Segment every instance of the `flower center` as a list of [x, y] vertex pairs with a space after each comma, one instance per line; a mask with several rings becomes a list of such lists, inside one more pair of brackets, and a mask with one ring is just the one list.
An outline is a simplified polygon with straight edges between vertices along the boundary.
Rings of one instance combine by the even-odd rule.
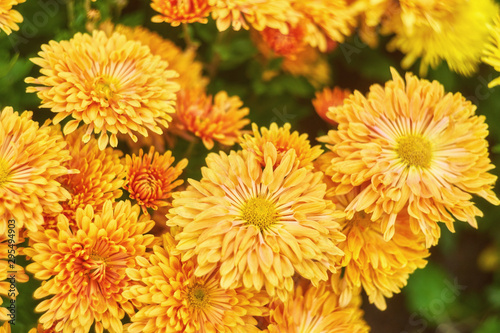
[[397, 141], [397, 146], [396, 151], [399, 156], [403, 162], [411, 166], [429, 167], [432, 157], [432, 147], [431, 142], [419, 136], [413, 135], [409, 135], [399, 138]]
[[106, 274], [106, 269], [107, 265], [106, 258], [102, 256], [94, 251], [89, 256], [91, 260], [90, 265], [91, 265], [90, 270], [90, 277], [95, 280], [100, 281], [102, 281]]
[[257, 227], [262, 231], [268, 228], [272, 225], [278, 221], [278, 215], [276, 211], [275, 205], [264, 198], [260, 197], [256, 197], [248, 200], [244, 205], [242, 209], [242, 218], [247, 224], [251, 224]]
[[190, 305], [191, 306], [197, 308], [202, 308], [206, 307], [209, 301], [209, 299], [208, 290], [203, 286], [197, 283], [189, 289], [187, 294], [187, 298]]
[[369, 228], [374, 224], [371, 220], [371, 214], [368, 214], [363, 211], [359, 211], [361, 212], [356, 212], [351, 220], [349, 220], [345, 227], [346, 228], [356, 227], [357, 228], [363, 231]]
[[0, 158], [0, 186], [7, 182], [7, 179], [10, 173], [5, 162]]
[[117, 87], [114, 80], [111, 77], [107, 76], [99, 76], [101, 77], [97, 77], [94, 81], [94, 88], [97, 97], [103, 99], [108, 100], [112, 99], [117, 90]]

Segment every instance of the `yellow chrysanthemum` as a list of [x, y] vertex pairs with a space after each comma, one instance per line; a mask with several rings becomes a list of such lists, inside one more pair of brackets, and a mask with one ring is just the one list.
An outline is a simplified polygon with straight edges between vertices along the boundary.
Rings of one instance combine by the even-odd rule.
[[[361, 211], [355, 213], [351, 219], [346, 219], [342, 222], [343, 232], [346, 236], [346, 241], [339, 245], [346, 255], [342, 258], [342, 264], [345, 268], [342, 280], [343, 288], [340, 299], [344, 302], [348, 301], [357, 290], [362, 286], [368, 296], [370, 303], [374, 303], [381, 311], [386, 309], [385, 297], [390, 298], [394, 293], [398, 293], [406, 284], [410, 274], [418, 268], [423, 268], [427, 262], [425, 258], [429, 256], [429, 252], [425, 245], [425, 238], [422, 233], [415, 234], [411, 231], [408, 214], [404, 211], [398, 215], [395, 225], [395, 234], [391, 240], [385, 242], [379, 221], [372, 221], [370, 214]], [[338, 196], [332, 199], [338, 208], [346, 208], [349, 204], [363, 188], [356, 188], [347, 195]]]
[[[500, 72], [500, 16], [497, 16], [494, 21], [494, 25], [490, 31], [490, 42], [486, 45], [483, 56], [483, 62], [491, 66], [498, 72]], [[492, 88], [500, 84], [500, 76], [489, 83], [488, 87]]]
[[450, 69], [464, 75], [470, 75], [477, 70], [489, 33], [488, 25], [498, 14], [498, 5], [492, 0], [473, 0], [423, 1], [407, 1], [400, 1], [401, 9], [401, 15], [394, 14], [385, 27], [385, 32], [393, 32], [397, 35], [388, 44], [389, 51], [397, 49], [406, 54], [401, 65], [405, 68], [410, 67], [417, 59], [421, 57], [420, 74], [425, 75], [429, 66], [435, 68], [443, 59], [447, 62]]
[[[179, 73], [178, 77], [171, 79], [180, 84], [180, 91], [192, 89], [204, 89], [208, 83], [208, 79], [202, 75], [203, 69], [203, 64], [195, 60], [196, 54], [195, 50], [191, 48], [184, 51], [169, 40], [163, 38], [158, 34], [140, 26], [132, 28], [124, 25], [118, 25], [114, 26], [110, 21], [101, 24], [100, 28], [106, 32], [109, 37], [114, 32], [118, 32], [126, 36], [128, 40], [136, 40], [149, 47], [152, 54], [159, 56], [169, 64], [169, 68]], [[135, 143], [129, 136], [122, 135], [118, 138], [125, 140], [134, 152], [138, 153], [139, 149], [145, 147], [155, 146], [156, 150], [160, 152], [165, 152], [167, 145], [172, 146], [172, 142], [169, 142], [168, 134], [174, 129], [172, 125], [167, 132], [162, 128], [165, 134], [160, 135], [148, 130], [148, 137], [140, 136]]]
[[347, 1], [341, 0], [332, 1], [328, 0], [305, 1], [303, 0], [291, 0], [291, 5], [295, 11], [300, 14], [300, 21], [305, 30], [305, 41], [313, 47], [318, 48], [321, 52], [326, 52], [329, 39], [338, 42], [343, 42], [346, 36], [351, 35], [356, 25], [357, 6], [348, 6]]
[[71, 200], [62, 203], [64, 211], [63, 212], [70, 220], [74, 220], [75, 214], [78, 208], [84, 208], [88, 205], [91, 205], [96, 213], [101, 211], [105, 202], [109, 200], [113, 201], [121, 197], [122, 193], [121, 189], [125, 183], [125, 169], [120, 160], [123, 153], [119, 150], [108, 147], [104, 150], [99, 150], [97, 139], [91, 138], [85, 145], [82, 141], [82, 137], [85, 129], [81, 128], [76, 131], [66, 136], [65, 139], [68, 145], [72, 159], [64, 165], [70, 169], [79, 171], [79, 173], [62, 176], [58, 179], [64, 187], [71, 193]]
[[[17, 244], [22, 243], [25, 239], [19, 237], [21, 230], [17, 228], [11, 229], [14, 233], [8, 232], [10, 233], [0, 234], [0, 321], [8, 321], [14, 318], [9, 316], [10, 312], [8, 308], [11, 304], [10, 300], [13, 299], [11, 287], [11, 282], [20, 283], [28, 282], [28, 276], [26, 275], [23, 267], [12, 262], [15, 261], [15, 256], [21, 254], [22, 248], [18, 247]], [[6, 304], [2, 304], [2, 298], [6, 298]], [[16, 298], [18, 294], [17, 287], [14, 291]], [[13, 257], [14, 261], [10, 261]]]
[[313, 167], [312, 162], [324, 152], [319, 145], [311, 147], [307, 134], [300, 134], [296, 131], [290, 133], [291, 126], [288, 122], [282, 127], [278, 127], [277, 123], [272, 123], [269, 128], [262, 127], [259, 132], [258, 124], [252, 123], [253, 135], [245, 134], [240, 140], [240, 144], [244, 150], [247, 150], [255, 154], [260, 164], [264, 167], [267, 162], [264, 157], [264, 153], [268, 143], [272, 143], [277, 151], [277, 156], [276, 163], [279, 164], [286, 153], [292, 148], [295, 152], [297, 157], [296, 161], [299, 167], [305, 167], [310, 169]]
[[198, 89], [179, 91], [178, 100], [178, 104], [173, 123], [176, 132], [180, 135], [184, 135], [188, 132], [193, 134], [201, 139], [203, 143], [208, 150], [212, 149], [215, 141], [227, 146], [231, 146], [235, 144], [238, 138], [242, 133], [241, 129], [251, 121], [245, 118], [249, 112], [249, 108], [243, 107], [243, 103], [238, 96], [233, 96], [229, 97], [225, 91], [220, 91], [213, 97]]
[[183, 183], [183, 180], [177, 179], [180, 175], [188, 163], [187, 159], [182, 159], [174, 168], [172, 165], [175, 159], [170, 151], [168, 151], [160, 156], [159, 152], [155, 152], [155, 148], [151, 147], [148, 154], [144, 154], [141, 148], [139, 156], [133, 155], [127, 155], [125, 162], [127, 173], [125, 189], [130, 193], [130, 197], [136, 200], [138, 204], [142, 207], [144, 212], [147, 213], [147, 208], [151, 208], [155, 210], [168, 204], [166, 200], [171, 197], [172, 190]]
[[83, 120], [87, 130], [82, 141], [89, 142], [92, 132], [100, 135], [98, 142], [101, 150], [105, 149], [109, 141], [112, 147], [117, 147], [117, 133], [127, 134], [136, 142], [136, 132], [147, 137], [147, 129], [160, 135], [162, 131], [158, 124], [167, 127], [171, 118], [170, 113], [174, 113], [175, 93], [179, 87], [171, 80], [178, 75], [175, 71], [167, 70], [168, 64], [158, 56], [153, 56], [147, 46], [135, 41], [127, 40], [125, 36], [115, 33], [108, 38], [103, 31], [94, 31], [92, 35], [77, 33], [71, 40], [58, 42], [52, 41], [47, 45], [43, 45], [38, 58], [31, 58], [33, 62], [41, 67], [42, 76], [35, 78], [27, 78], [26, 82], [37, 86], [28, 87], [26, 92], [35, 92], [42, 101], [41, 107], [49, 108], [57, 114], [53, 120], [56, 124], [68, 116], [74, 118], [64, 126], [64, 133], [68, 134], [74, 131]]
[[220, 286], [220, 274], [216, 271], [200, 277], [195, 275], [196, 263], [195, 258], [182, 262], [180, 254], [175, 250], [175, 243], [173, 237], [166, 233], [163, 237], [163, 247], [155, 246], [149, 260], [141, 257], [137, 258], [138, 267], [134, 269], [127, 269], [127, 275], [138, 283], [124, 292], [124, 297], [140, 302], [139, 311], [131, 318], [132, 323], [128, 328], [128, 332], [163, 333], [199, 333], [217, 332], [236, 333], [261, 332], [256, 327], [257, 322], [252, 316], [262, 316], [267, 314], [266, 305], [268, 301], [267, 296], [241, 288], [223, 290]]
[[334, 292], [326, 282], [323, 282], [317, 287], [303, 283], [296, 288], [292, 296], [284, 303], [278, 300], [273, 301], [270, 305], [270, 315], [268, 328], [263, 332], [270, 333], [303, 333], [330, 332], [369, 333], [369, 327], [363, 319], [363, 312], [360, 308], [361, 298], [357, 297], [353, 298], [351, 302], [344, 307], [339, 305], [339, 295]]
[[7, 223], [8, 219], [14, 219], [18, 228], [25, 227], [32, 231], [36, 231], [38, 227], [43, 224], [43, 213], [56, 213], [61, 212], [62, 208], [59, 202], [70, 199], [70, 195], [56, 179], [71, 172], [63, 164], [71, 158], [60, 130], [54, 126], [46, 124], [39, 126], [37, 122], [31, 120], [32, 112], [25, 111], [21, 115], [10, 107], [6, 107], [0, 114], [0, 235], [5, 235], [7, 231]]
[[488, 156], [487, 127], [484, 116], [475, 115], [476, 108], [460, 94], [445, 93], [442, 85], [436, 81], [421, 80], [407, 72], [405, 82], [395, 70], [391, 68], [393, 80], [387, 82], [384, 87], [373, 84], [366, 98], [358, 91], [344, 101], [343, 106], [330, 109], [328, 116], [339, 124], [337, 130], [330, 131], [325, 139], [336, 156], [331, 161], [329, 173], [336, 186], [335, 191], [337, 195], [346, 194], [356, 186], [369, 183], [350, 203], [347, 208], [349, 219], [357, 212], [364, 211], [372, 214], [371, 220], [381, 222], [385, 240], [390, 240], [395, 232], [395, 225], [398, 215], [406, 211], [410, 216], [411, 229], [415, 233], [422, 231], [426, 237], [426, 247], [437, 243], [440, 236], [440, 229], [437, 222], [444, 222], [452, 232], [454, 218], [466, 222], [477, 228], [476, 216], [483, 215], [471, 200], [471, 194], [477, 194], [497, 206], [500, 202], [492, 190], [497, 177], [487, 172], [494, 168]]
[[259, 31], [261, 31], [267, 27], [280, 30], [283, 34], [288, 34], [288, 24], [294, 24], [298, 22], [299, 16], [293, 9], [289, 0], [265, 0], [261, 1], [249, 0], [209, 0], [209, 3], [212, 7], [212, 17], [216, 22], [217, 27], [219, 31], [224, 31], [231, 27], [235, 30], [239, 30], [242, 28], [248, 30], [250, 26]]
[[19, 30], [19, 26], [16, 24], [23, 22], [23, 18], [21, 14], [17, 11], [11, 8], [26, 0], [5, 0], [0, 3], [0, 29], [4, 31], [8, 35], [15, 31]]
[[314, 108], [317, 113], [323, 120], [332, 125], [335, 125], [335, 122], [328, 118], [327, 115], [328, 110], [330, 107], [334, 107], [342, 105], [344, 101], [352, 92], [348, 89], [342, 89], [338, 87], [334, 87], [333, 89], [329, 88], [325, 88], [320, 92], [316, 92], [315, 97], [312, 101]]
[[358, 33], [361, 40], [368, 45], [373, 48], [377, 47], [379, 37], [378, 30], [381, 23], [383, 23], [395, 13], [399, 13], [399, 1], [387, 0], [349, 0], [349, 5], [354, 6], [358, 15], [357, 19], [358, 21]]
[[186, 190], [175, 194], [167, 225], [184, 228], [175, 238], [180, 241], [176, 248], [184, 252], [183, 261], [197, 255], [198, 266], [195, 272], [196, 276], [203, 276], [220, 266], [221, 286], [226, 289], [243, 284], [246, 288], [265, 289], [269, 295], [285, 300], [294, 287], [292, 277], [296, 272], [316, 284], [321, 280], [326, 280], [328, 271], [335, 272], [342, 253], [337, 246], [344, 238], [335, 219], [343, 214], [335, 209], [331, 202], [324, 199], [326, 186], [322, 181], [323, 174], [297, 167], [295, 151], [291, 150], [284, 154], [279, 165], [275, 168], [278, 152], [270, 142], [264, 152], [265, 167], [261, 165], [257, 157], [248, 151], [214, 154], [208, 154], [206, 167], [202, 168], [202, 181], [189, 180], [191, 186]]
[[160, 56], [160, 58], [168, 63], [168, 68], [177, 72], [179, 76], [171, 79], [175, 82], [179, 83], [181, 90], [195, 88], [204, 88], [208, 83], [208, 79], [202, 76], [203, 66], [201, 62], [195, 60], [196, 54], [195, 50], [191, 49], [183, 50], [176, 45], [171, 41], [163, 38], [158, 34], [140, 26], [134, 27], [130, 27], [122, 25], [113, 26], [111, 23], [107, 22], [100, 26], [110, 37], [114, 31], [126, 36], [128, 40], [133, 40], [138, 41], [149, 47], [152, 54]]
[[131, 206], [130, 201], [120, 201], [114, 205], [110, 200], [103, 205], [102, 213], [96, 215], [91, 205], [77, 210], [75, 222], [76, 227], [71, 227], [67, 218], [62, 214], [58, 216], [57, 230], [48, 229], [43, 232], [30, 233], [29, 237], [36, 243], [30, 248], [25, 249], [25, 253], [34, 261], [26, 267], [36, 278], [44, 281], [34, 294], [37, 299], [48, 297], [35, 308], [36, 312], [44, 312], [39, 321], [46, 330], [55, 325], [56, 332], [71, 333], [89, 332], [91, 326], [95, 325], [96, 332], [101, 332], [105, 329], [115, 333], [123, 331], [121, 320], [126, 312], [130, 317], [134, 312], [132, 302], [124, 298], [122, 294], [133, 282], [126, 276], [125, 270], [130, 267], [135, 267], [135, 256], [144, 255], [147, 246], [151, 245], [154, 240], [154, 235], [143, 235], [155, 225], [153, 221], [138, 218], [140, 210], [139, 206]]
[[158, 23], [165, 22], [170, 23], [173, 27], [178, 26], [182, 23], [191, 23], [196, 22], [203, 23], [207, 23], [207, 18], [213, 8], [209, 4], [209, 0], [152, 0], [151, 7], [156, 11], [160, 13], [160, 15], [156, 15], [151, 18], [152, 22]]

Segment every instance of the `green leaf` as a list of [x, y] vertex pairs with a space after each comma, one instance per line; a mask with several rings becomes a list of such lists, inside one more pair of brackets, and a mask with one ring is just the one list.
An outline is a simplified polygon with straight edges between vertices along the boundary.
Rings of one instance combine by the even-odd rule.
[[407, 286], [404, 290], [407, 297], [407, 305], [409, 310], [417, 313], [429, 321], [434, 323], [438, 323], [449, 316], [449, 312], [448, 308], [455, 302], [458, 297], [466, 287], [461, 285], [457, 279], [450, 278], [442, 268], [431, 262], [429, 262], [427, 266], [423, 269], [418, 270], [411, 275]]
[[486, 319], [475, 331], [474, 329], [474, 333], [496, 333], [500, 332], [500, 318], [496, 316], [491, 316]]

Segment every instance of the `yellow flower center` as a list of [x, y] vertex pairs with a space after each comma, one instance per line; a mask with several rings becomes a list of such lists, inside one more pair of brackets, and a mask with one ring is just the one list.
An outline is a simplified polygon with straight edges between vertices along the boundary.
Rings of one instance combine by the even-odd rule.
[[0, 158], [0, 186], [7, 182], [7, 179], [10, 173], [5, 162]]
[[278, 215], [274, 204], [266, 199], [261, 197], [250, 198], [243, 206], [242, 211], [242, 218], [247, 224], [251, 224], [257, 227], [262, 231], [268, 228], [272, 225], [278, 221]]
[[403, 162], [410, 166], [429, 167], [432, 157], [432, 145], [430, 141], [419, 136], [413, 135], [408, 135], [398, 139], [396, 151], [399, 156]]
[[197, 308], [202, 308], [206, 307], [209, 301], [209, 299], [208, 290], [203, 286], [197, 283], [189, 289], [187, 294], [187, 298], [190, 306]]
[[90, 258], [91, 260], [90, 277], [98, 281], [102, 281], [106, 274], [106, 269], [107, 265], [106, 258], [97, 253], [93, 251], [91, 252]]
[[98, 98], [108, 100], [112, 99], [117, 90], [117, 86], [115, 80], [108, 76], [100, 76], [94, 80], [94, 89]]

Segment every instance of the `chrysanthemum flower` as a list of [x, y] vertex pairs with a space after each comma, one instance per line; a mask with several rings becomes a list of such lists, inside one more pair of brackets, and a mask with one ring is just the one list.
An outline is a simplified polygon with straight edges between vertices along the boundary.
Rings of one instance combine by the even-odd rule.
[[[409, 215], [405, 211], [398, 215], [395, 225], [395, 233], [392, 239], [386, 242], [383, 235], [379, 221], [372, 221], [371, 215], [361, 211], [355, 213], [351, 219], [346, 219], [342, 222], [343, 232], [346, 236], [346, 241], [339, 245], [346, 255], [342, 258], [342, 265], [346, 267], [342, 278], [345, 288], [340, 296], [347, 301], [362, 286], [369, 298], [370, 302], [375, 304], [381, 311], [386, 309], [385, 297], [391, 297], [395, 293], [399, 293], [401, 288], [405, 286], [410, 275], [418, 268], [423, 268], [427, 262], [425, 258], [429, 256], [429, 252], [425, 245], [425, 238], [422, 233], [415, 234], [410, 230]], [[347, 195], [338, 196], [333, 199], [338, 208], [346, 208], [362, 188], [356, 188]]]
[[184, 228], [175, 238], [180, 241], [176, 248], [184, 252], [183, 261], [197, 255], [198, 266], [194, 275], [202, 276], [214, 270], [220, 265], [221, 285], [224, 289], [237, 287], [242, 284], [247, 288], [265, 289], [269, 295], [285, 300], [294, 287], [292, 277], [296, 272], [316, 284], [321, 280], [327, 280], [327, 271], [335, 271], [342, 253], [336, 245], [345, 239], [339, 231], [339, 224], [334, 220], [343, 213], [335, 210], [332, 202], [324, 199], [326, 186], [322, 181], [323, 174], [297, 167], [295, 151], [290, 149], [282, 158], [278, 167], [274, 168], [278, 154], [276, 148], [269, 142], [264, 153], [265, 166], [261, 165], [255, 154], [247, 151], [211, 154], [206, 159], [207, 167], [202, 168], [202, 181], [189, 180], [191, 186], [184, 191], [174, 194], [173, 206], [168, 217], [167, 225]]
[[294, 24], [298, 22], [299, 16], [292, 8], [289, 0], [265, 0], [261, 1], [247, 0], [208, 0], [212, 8], [212, 17], [216, 22], [217, 27], [219, 31], [224, 31], [231, 27], [237, 31], [242, 28], [248, 30], [250, 26], [259, 31], [261, 31], [267, 27], [279, 30], [282, 34], [288, 34], [288, 24]]
[[337, 1], [325, 0], [308, 1], [298, 0], [290, 0], [291, 4], [294, 10], [300, 14], [300, 21], [305, 30], [305, 41], [313, 47], [317, 47], [321, 52], [326, 52], [328, 39], [338, 42], [343, 42], [346, 36], [351, 35], [356, 24], [356, 17], [357, 13], [356, 6], [348, 6], [347, 2], [343, 0], [335, 0]]
[[327, 87], [320, 92], [316, 92], [315, 97], [316, 98], [311, 101], [317, 113], [323, 120], [332, 125], [335, 125], [335, 122], [328, 118], [326, 114], [327, 114], [329, 108], [339, 106], [343, 104], [345, 98], [347, 98], [352, 92], [348, 89], [342, 89], [338, 87], [334, 87], [333, 89]]
[[381, 23], [383, 24], [385, 20], [393, 15], [400, 12], [400, 8], [399, 1], [387, 0], [348, 0], [349, 6], [354, 6], [357, 13], [358, 26], [357, 31], [360, 38], [363, 42], [373, 48], [377, 47], [379, 36], [379, 27]]
[[[17, 264], [13, 264], [9, 260], [9, 254], [12, 254], [13, 249], [18, 256], [23, 249], [17, 246], [17, 244], [21, 243], [25, 240], [18, 234], [22, 231], [16, 227], [14, 237], [10, 237], [11, 233], [0, 234], [0, 321], [8, 321], [13, 319], [7, 315], [10, 313], [8, 309], [2, 306], [2, 298], [6, 297], [6, 305], [9, 306], [11, 297], [10, 298], [11, 279], [13, 276], [16, 283], [23, 283], [28, 281], [28, 276], [26, 275], [23, 267]], [[18, 294], [17, 289], [14, 293]]]
[[[483, 62], [493, 67], [498, 72], [500, 72], [500, 16], [497, 16], [494, 21], [494, 25], [490, 31], [490, 41], [486, 46], [484, 52], [483, 58]], [[489, 83], [488, 87], [492, 88], [500, 84], [500, 76]]]
[[267, 45], [276, 55], [288, 57], [295, 57], [295, 55], [303, 50], [307, 44], [305, 43], [304, 38], [304, 27], [299, 24], [295, 26], [290, 26], [287, 34], [283, 34], [277, 29], [270, 28], [266, 28], [260, 32], [263, 40]]
[[61, 212], [62, 208], [59, 202], [70, 199], [70, 195], [56, 179], [71, 172], [63, 164], [71, 158], [60, 130], [54, 126], [46, 124], [39, 126], [37, 122], [31, 120], [32, 112], [25, 111], [21, 115], [10, 107], [6, 107], [0, 114], [0, 235], [6, 234], [8, 220], [14, 218], [19, 229], [25, 226], [28, 230], [36, 231], [39, 225], [43, 224], [43, 213], [56, 213]]
[[154, 246], [153, 252], [148, 260], [141, 257], [137, 258], [137, 268], [127, 269], [127, 275], [137, 283], [123, 293], [125, 297], [140, 302], [139, 311], [131, 318], [132, 324], [127, 328], [129, 332], [170, 333], [221, 332], [232, 333], [261, 332], [256, 327], [257, 321], [252, 317], [266, 315], [268, 298], [261, 293], [250, 292], [244, 288], [229, 289], [225, 290], [220, 287], [220, 274], [216, 271], [200, 277], [195, 276], [196, 262], [193, 258], [182, 263], [180, 253], [175, 250], [175, 243], [173, 237], [166, 233], [163, 237], [164, 246]]
[[363, 312], [360, 308], [361, 301], [361, 297], [355, 297], [347, 306], [340, 306], [339, 301], [339, 295], [334, 292], [326, 282], [322, 282], [318, 287], [307, 285], [303, 283], [296, 288], [292, 296], [284, 303], [278, 300], [273, 301], [270, 305], [270, 315], [268, 329], [263, 332], [272, 333], [293, 333], [328, 332], [369, 333], [369, 327], [363, 319]]
[[125, 189], [130, 193], [130, 197], [136, 200], [146, 214], [148, 207], [156, 210], [160, 207], [168, 205], [167, 199], [171, 197], [172, 190], [183, 183], [184, 181], [178, 178], [188, 163], [187, 159], [182, 159], [174, 168], [172, 165], [175, 159], [170, 151], [161, 155], [155, 151], [155, 147], [151, 147], [148, 154], [144, 154], [141, 148], [138, 157], [134, 154], [131, 156], [127, 154], [125, 162], [127, 173]]
[[30, 248], [25, 249], [25, 253], [34, 261], [26, 267], [36, 278], [44, 281], [34, 294], [37, 299], [49, 297], [38, 305], [35, 311], [44, 313], [39, 320], [45, 330], [55, 325], [56, 332], [71, 333], [89, 332], [90, 328], [94, 323], [96, 332], [101, 332], [105, 329], [111, 332], [123, 332], [121, 320], [126, 312], [130, 317], [134, 312], [132, 302], [124, 298], [122, 294], [133, 282], [126, 276], [125, 270], [129, 267], [135, 267], [135, 256], [144, 255], [147, 246], [151, 245], [154, 240], [154, 235], [143, 235], [155, 225], [153, 221], [138, 218], [140, 210], [139, 206], [131, 206], [130, 201], [120, 201], [114, 205], [110, 200], [103, 205], [102, 213], [96, 215], [91, 205], [76, 211], [76, 227], [70, 227], [69, 221], [63, 214], [59, 215], [57, 229], [49, 229], [42, 232], [30, 233], [30, 238], [36, 243]]
[[16, 24], [23, 22], [23, 18], [21, 14], [17, 11], [11, 8], [26, 0], [5, 0], [0, 3], [0, 29], [4, 31], [7, 35], [11, 34], [13, 30], [15, 31], [19, 30], [19, 26]]
[[120, 157], [124, 154], [119, 150], [108, 147], [104, 150], [99, 150], [97, 139], [91, 138], [85, 145], [82, 141], [82, 137], [85, 129], [81, 128], [76, 131], [66, 136], [65, 139], [68, 145], [72, 159], [64, 165], [70, 169], [79, 171], [79, 173], [62, 176], [58, 179], [64, 187], [71, 193], [71, 200], [62, 203], [64, 211], [62, 212], [72, 221], [78, 208], [84, 208], [88, 205], [91, 205], [96, 213], [101, 211], [105, 202], [109, 200], [113, 201], [121, 197], [122, 193], [121, 189], [125, 183], [125, 168], [120, 161]]
[[447, 1], [400, 1], [401, 9], [401, 15], [393, 15], [391, 20], [385, 25], [385, 32], [393, 32], [397, 35], [388, 44], [389, 51], [397, 49], [406, 54], [401, 65], [405, 68], [410, 67], [417, 59], [421, 57], [420, 74], [425, 75], [429, 66], [435, 68], [442, 60], [446, 61], [450, 69], [464, 75], [470, 75], [477, 70], [477, 67], [481, 61], [482, 52], [488, 39], [489, 31], [488, 26], [498, 14], [498, 5], [492, 0], [449, 0]]
[[[182, 50], [171, 41], [163, 38], [158, 34], [142, 27], [138, 26], [134, 28], [122, 25], [113, 26], [109, 21], [101, 24], [100, 28], [106, 32], [109, 37], [114, 32], [118, 32], [126, 36], [128, 40], [136, 40], [149, 47], [152, 54], [160, 56], [164, 60], [168, 62], [169, 68], [179, 73], [178, 77], [171, 79], [175, 82], [179, 83], [181, 91], [191, 89], [204, 89], [208, 83], [208, 79], [202, 75], [203, 65], [201, 62], [195, 60], [196, 52], [192, 49]], [[148, 130], [148, 137], [140, 136], [135, 143], [129, 136], [121, 135], [118, 137], [124, 140], [131, 148], [137, 154], [140, 148], [154, 146], [158, 152], [165, 152], [167, 144], [172, 145], [168, 140], [170, 139], [168, 135], [173, 129], [172, 124], [168, 131], [162, 128], [165, 134], [160, 135]]]
[[[293, 54], [293, 56], [285, 56], [281, 64], [281, 69], [285, 72], [297, 76], [304, 76], [314, 87], [320, 87], [329, 84], [331, 77], [331, 71], [328, 63], [318, 50], [306, 44], [305, 46]], [[262, 34], [252, 31], [251, 37], [260, 52], [264, 57], [266, 61], [275, 58], [276, 54], [264, 40]], [[274, 76], [277, 74], [274, 72], [267, 72], [268, 76]]]
[[173, 27], [178, 26], [182, 23], [191, 23], [196, 22], [203, 23], [207, 23], [207, 18], [212, 9], [208, 0], [152, 0], [151, 7], [156, 11], [160, 13], [160, 15], [156, 15], [151, 18], [152, 22], [158, 23], [165, 22], [170, 23]]
[[395, 70], [391, 69], [393, 77], [385, 86], [373, 85], [366, 98], [357, 91], [346, 100], [343, 106], [330, 109], [328, 116], [339, 124], [338, 129], [330, 131], [326, 140], [330, 148], [337, 156], [332, 159], [329, 173], [336, 184], [336, 195], [346, 194], [356, 186], [369, 183], [346, 207], [350, 218], [357, 212], [364, 211], [370, 213], [373, 221], [381, 220], [385, 241], [393, 238], [397, 216], [406, 210], [410, 216], [411, 230], [416, 233], [421, 230], [426, 237], [427, 247], [438, 242], [441, 230], [436, 222], [444, 222], [452, 232], [454, 219], [465, 221], [477, 228], [476, 216], [483, 215], [471, 200], [471, 194], [477, 194], [497, 206], [500, 202], [492, 190], [497, 177], [487, 172], [494, 168], [488, 156], [487, 127], [484, 116], [475, 115], [475, 107], [460, 94], [445, 93], [442, 85], [436, 81], [420, 80], [408, 72], [404, 81]]
[[241, 129], [251, 121], [243, 117], [249, 114], [249, 109], [245, 107], [242, 108], [243, 103], [238, 96], [233, 96], [229, 97], [225, 91], [218, 92], [213, 98], [209, 95], [207, 96], [204, 91], [198, 89], [179, 91], [178, 100], [178, 104], [174, 120], [175, 131], [181, 135], [186, 132], [191, 133], [200, 138], [207, 149], [212, 149], [215, 141], [227, 146], [231, 146], [236, 143], [238, 138], [242, 133]]
[[291, 126], [288, 122], [282, 127], [278, 127], [277, 123], [272, 123], [269, 128], [263, 127], [260, 130], [254, 122], [252, 125], [253, 135], [245, 134], [240, 140], [240, 144], [242, 148], [255, 154], [260, 164], [264, 167], [267, 162], [264, 156], [267, 144], [271, 142], [277, 151], [276, 163], [279, 164], [286, 153], [292, 148], [295, 152], [297, 157], [296, 161], [299, 167], [313, 168], [312, 162], [324, 152], [319, 145], [311, 147], [307, 134], [300, 134], [296, 131], [290, 133]]
[[31, 58], [33, 62], [41, 67], [42, 76], [35, 78], [27, 78], [26, 82], [37, 86], [28, 87], [26, 92], [35, 92], [42, 101], [41, 107], [49, 108], [57, 114], [53, 120], [56, 124], [68, 116], [74, 118], [64, 126], [64, 133], [68, 134], [74, 131], [83, 120], [87, 130], [82, 141], [88, 142], [92, 133], [100, 134], [98, 143], [101, 150], [105, 149], [109, 141], [112, 147], [117, 147], [117, 133], [127, 134], [136, 142], [136, 132], [147, 137], [147, 129], [160, 135], [162, 131], [158, 124], [167, 127], [171, 118], [170, 113], [174, 113], [175, 95], [179, 85], [171, 80], [178, 75], [175, 71], [167, 70], [168, 64], [158, 56], [153, 56], [147, 46], [135, 41], [127, 41], [125, 36], [115, 32], [109, 39], [103, 31], [94, 31], [93, 35], [77, 33], [71, 40], [58, 42], [52, 41], [47, 45], [43, 45], [38, 58]]

